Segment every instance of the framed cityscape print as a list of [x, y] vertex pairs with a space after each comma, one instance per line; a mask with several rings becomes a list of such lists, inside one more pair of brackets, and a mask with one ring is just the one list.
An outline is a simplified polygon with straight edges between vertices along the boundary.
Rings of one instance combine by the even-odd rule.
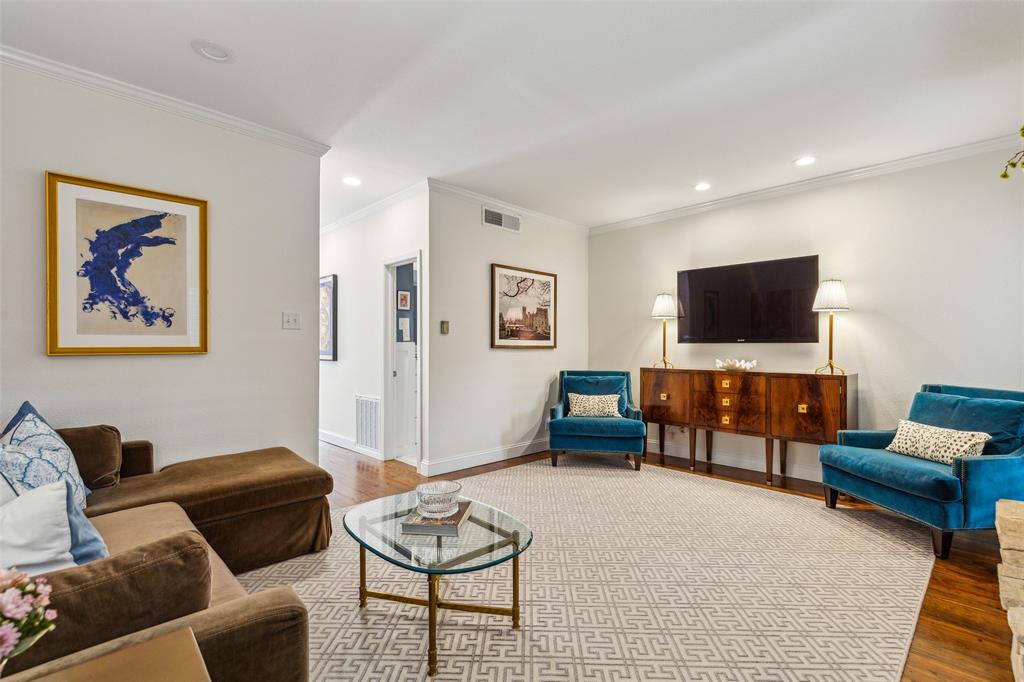
[[328, 275], [320, 278], [319, 289], [319, 354], [320, 360], [337, 361], [337, 300], [336, 296], [337, 282], [337, 275]]
[[207, 352], [207, 204], [205, 200], [46, 172], [47, 352], [51, 355], [172, 354]]
[[557, 328], [557, 274], [498, 264], [491, 265], [491, 347], [524, 349], [555, 348]]

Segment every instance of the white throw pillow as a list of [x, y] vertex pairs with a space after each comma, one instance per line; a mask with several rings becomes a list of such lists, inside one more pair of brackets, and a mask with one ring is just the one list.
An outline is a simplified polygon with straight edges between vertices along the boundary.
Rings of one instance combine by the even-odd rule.
[[0, 507], [0, 555], [3, 567], [15, 567], [32, 575], [65, 569], [76, 565], [71, 552], [71, 530], [67, 510], [67, 487], [64, 481], [57, 481], [33, 489]]
[[901, 419], [898, 424], [897, 432], [892, 442], [886, 449], [897, 453], [936, 461], [951, 465], [955, 457], [964, 456], [981, 456], [985, 443], [992, 438], [989, 434], [982, 432], [970, 432], [932, 426]]
[[621, 417], [618, 409], [620, 394], [602, 395], [589, 395], [573, 393], [569, 393], [569, 417]]

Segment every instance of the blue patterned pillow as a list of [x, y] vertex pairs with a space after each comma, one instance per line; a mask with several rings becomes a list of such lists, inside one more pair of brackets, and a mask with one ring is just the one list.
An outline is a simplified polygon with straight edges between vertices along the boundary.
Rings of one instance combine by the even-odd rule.
[[37, 487], [60, 480], [66, 480], [71, 486], [75, 504], [80, 510], [86, 507], [86, 496], [91, 492], [85, 485], [79, 473], [75, 459], [69, 447], [27, 401], [0, 437], [0, 472], [10, 483], [19, 495]]

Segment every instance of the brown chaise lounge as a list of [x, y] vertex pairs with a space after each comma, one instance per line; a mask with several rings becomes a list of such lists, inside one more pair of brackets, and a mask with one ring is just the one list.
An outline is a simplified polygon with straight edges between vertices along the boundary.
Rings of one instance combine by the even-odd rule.
[[93, 490], [85, 510], [108, 546], [109, 558], [47, 575], [53, 586], [52, 600], [59, 613], [58, 626], [24, 654], [10, 660], [5, 670], [12, 682], [29, 680], [176, 629], [192, 627], [213, 682], [308, 679], [308, 622], [306, 609], [290, 587], [280, 587], [248, 595], [233, 574], [327, 548], [332, 532], [327, 496], [334, 486], [330, 474], [281, 447], [187, 461], [153, 472], [153, 445], [147, 441], [122, 442], [118, 430], [107, 425], [58, 430], [73, 451], [85, 484]]

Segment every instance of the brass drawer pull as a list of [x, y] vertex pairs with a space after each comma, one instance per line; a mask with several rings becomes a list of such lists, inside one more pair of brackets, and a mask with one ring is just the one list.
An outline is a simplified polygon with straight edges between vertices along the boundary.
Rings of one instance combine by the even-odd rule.
[[806, 414], [808, 411], [808, 404], [798, 404], [797, 407], [797, 412], [802, 414]]
[[730, 388], [731, 382], [731, 380], [727, 379], [722, 379], [721, 384], [721, 388]]
[[721, 421], [721, 423], [725, 425], [729, 425], [730, 423], [730, 417], [728, 416], [722, 416]]
[[668, 399], [668, 394], [666, 393], [661, 393], [660, 396], [660, 400], [664, 401]]
[[723, 398], [722, 401], [722, 405], [723, 407], [727, 407], [731, 405], [731, 401], [730, 398]]

